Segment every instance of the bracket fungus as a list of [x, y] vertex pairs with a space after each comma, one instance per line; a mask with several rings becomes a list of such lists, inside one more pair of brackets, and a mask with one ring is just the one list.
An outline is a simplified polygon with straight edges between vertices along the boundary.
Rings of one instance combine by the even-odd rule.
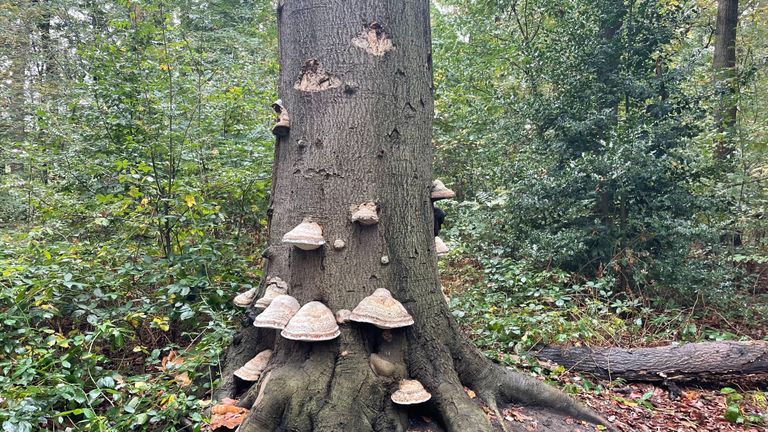
[[290, 120], [287, 109], [282, 105], [282, 101], [279, 99], [271, 105], [278, 116], [276, 123], [272, 130], [273, 134], [279, 137], [283, 137], [288, 135], [290, 128]]
[[240, 293], [234, 297], [233, 302], [236, 306], [246, 308], [250, 306], [254, 299], [256, 295], [257, 288], [254, 287], [244, 292]]
[[288, 284], [279, 277], [273, 277], [268, 280], [268, 284], [263, 297], [257, 300], [254, 305], [256, 308], [263, 309], [269, 306], [272, 301], [279, 295], [287, 294]]
[[352, 207], [350, 221], [365, 225], [373, 225], [379, 223], [379, 217], [377, 211], [377, 205], [373, 202], [368, 202]]
[[333, 313], [329, 308], [322, 303], [317, 301], [313, 301], [304, 305], [290, 320], [281, 333], [284, 338], [292, 340], [312, 342], [330, 340], [340, 336], [340, 331]]
[[440, 257], [445, 256], [449, 251], [449, 249], [442, 239], [439, 237], [435, 237], [435, 251], [437, 256]]
[[401, 303], [393, 298], [389, 290], [383, 288], [379, 288], [371, 295], [365, 298], [355, 307], [350, 316], [351, 321], [374, 324], [377, 328], [388, 329], [403, 327], [414, 324], [414, 320]]
[[234, 375], [243, 380], [253, 382], [257, 381], [264, 370], [272, 354], [272, 350], [267, 349], [259, 353], [240, 368], [234, 372]]
[[282, 241], [293, 245], [302, 250], [313, 250], [322, 246], [325, 242], [322, 233], [322, 227], [318, 224], [306, 218], [303, 222], [287, 233], [282, 237]]
[[453, 198], [455, 197], [455, 192], [445, 186], [443, 182], [439, 180], [434, 180], [432, 184], [431, 195], [431, 200], [434, 201]]
[[253, 325], [256, 327], [280, 329], [283, 329], [289, 321], [297, 312], [300, 308], [300, 305], [296, 299], [288, 295], [283, 294], [274, 298], [266, 309], [254, 319]]
[[431, 399], [431, 394], [425, 390], [422, 384], [417, 380], [402, 380], [399, 385], [399, 389], [391, 395], [391, 400], [395, 403], [401, 405], [409, 405], [422, 403]]
[[335, 317], [337, 324], [344, 324], [350, 321], [351, 311], [347, 309], [340, 309], [342, 310], [338, 310], [335, 314]]

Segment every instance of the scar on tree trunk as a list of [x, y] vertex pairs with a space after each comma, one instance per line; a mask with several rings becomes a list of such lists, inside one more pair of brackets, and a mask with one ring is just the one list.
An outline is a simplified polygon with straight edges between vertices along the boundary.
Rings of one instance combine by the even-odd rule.
[[[413, 318], [413, 325], [387, 330], [353, 321], [341, 323], [339, 336], [329, 341], [305, 342], [282, 338], [275, 329], [255, 328], [252, 324], [262, 311], [249, 307], [243, 326], [226, 354], [216, 398], [233, 397], [250, 412], [239, 431], [406, 431], [410, 417], [431, 416], [447, 431], [488, 431], [505, 427], [498, 410], [510, 403], [537, 406], [595, 424], [608, 424], [596, 413], [553, 388], [527, 376], [492, 363], [460, 334], [459, 328], [443, 298], [437, 270], [434, 237], [434, 213], [430, 196], [432, 181], [431, 131], [433, 112], [431, 42], [428, 0], [319, 2], [312, 0], [289, 0], [277, 6], [280, 53], [279, 105], [290, 114], [276, 141], [269, 223], [269, 247], [265, 255], [264, 280], [278, 276], [288, 284], [288, 293], [302, 305], [317, 300], [333, 311], [351, 310], [377, 289], [387, 288]], [[281, 240], [304, 220], [320, 225], [324, 243], [314, 250], [303, 250]], [[402, 379], [418, 380], [431, 395], [430, 401], [409, 407], [397, 405], [390, 399]], [[256, 383], [244, 382], [231, 374], [266, 348], [274, 351]], [[377, 212], [377, 223], [366, 225], [349, 211], [364, 206]], [[262, 282], [258, 295], [265, 295], [266, 283]], [[473, 390], [478, 397], [470, 398], [465, 388]]]

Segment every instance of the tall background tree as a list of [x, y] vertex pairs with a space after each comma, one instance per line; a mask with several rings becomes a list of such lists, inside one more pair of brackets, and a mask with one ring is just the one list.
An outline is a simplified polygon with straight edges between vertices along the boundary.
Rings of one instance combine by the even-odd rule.
[[737, 63], [736, 54], [737, 33], [739, 9], [739, 0], [722, 0], [717, 2], [717, 12], [713, 63], [715, 87], [720, 99], [715, 115], [715, 121], [718, 132], [724, 135], [717, 140], [716, 155], [722, 159], [727, 159], [735, 150], [734, 137], [737, 118], [738, 96], [738, 80], [736, 68]]

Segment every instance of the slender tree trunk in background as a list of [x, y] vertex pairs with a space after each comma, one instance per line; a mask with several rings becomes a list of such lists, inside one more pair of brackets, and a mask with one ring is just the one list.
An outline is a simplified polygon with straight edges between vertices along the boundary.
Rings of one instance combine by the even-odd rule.
[[[513, 400], [558, 408], [563, 413], [600, 423], [600, 417], [548, 386], [494, 365], [464, 339], [443, 298], [438, 277], [433, 237], [433, 212], [430, 200], [432, 151], [431, 130], [433, 111], [429, 1], [355, 0], [340, 2], [293, 0], [278, 6], [281, 74], [278, 91], [291, 119], [290, 135], [279, 139], [275, 153], [268, 256], [265, 277], [280, 277], [289, 283], [289, 293], [301, 303], [320, 301], [333, 310], [351, 309], [377, 288], [388, 288], [414, 317], [415, 325], [385, 333], [371, 326], [352, 323], [341, 325], [341, 337], [328, 342], [296, 342], [280, 337], [275, 330], [253, 328], [252, 321], [257, 311], [252, 309], [228, 353], [217, 397], [239, 397], [239, 405], [253, 409], [240, 430], [244, 432], [281, 430], [302, 431], [395, 431], [407, 428], [407, 414], [389, 400], [400, 379], [409, 377], [420, 380], [433, 397], [423, 408], [433, 410], [449, 431], [485, 431], [493, 429], [484, 411], [465, 393], [464, 386], [472, 388], [490, 407]], [[313, 251], [303, 251], [281, 243], [281, 237], [308, 216], [321, 225], [327, 245]], [[269, 347], [275, 351], [260, 381], [247, 389], [230, 374], [258, 352]], [[380, 224], [363, 227], [350, 222], [350, 207], [370, 200], [378, 203]], [[394, 375], [378, 376], [369, 365], [371, 353], [385, 353], [396, 364]], [[341, 250], [330, 245], [340, 239], [347, 245]]]
[[713, 66], [714, 74], [714, 83], [719, 99], [714, 118], [717, 130], [721, 135], [717, 140], [715, 146], [715, 156], [722, 160], [728, 159], [735, 149], [735, 145], [733, 137], [736, 123], [738, 95], [738, 82], [736, 74], [736, 34], [738, 22], [738, 0], [718, 0], [716, 31], [716, 36]]

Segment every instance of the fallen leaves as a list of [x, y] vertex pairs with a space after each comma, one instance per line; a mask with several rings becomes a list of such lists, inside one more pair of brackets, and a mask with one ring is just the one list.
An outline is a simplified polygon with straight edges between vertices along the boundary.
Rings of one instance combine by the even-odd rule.
[[237, 400], [227, 398], [211, 408], [211, 416], [210, 429], [215, 430], [219, 428], [224, 428], [232, 430], [238, 427], [243, 422], [249, 411], [248, 409], [236, 406]]

